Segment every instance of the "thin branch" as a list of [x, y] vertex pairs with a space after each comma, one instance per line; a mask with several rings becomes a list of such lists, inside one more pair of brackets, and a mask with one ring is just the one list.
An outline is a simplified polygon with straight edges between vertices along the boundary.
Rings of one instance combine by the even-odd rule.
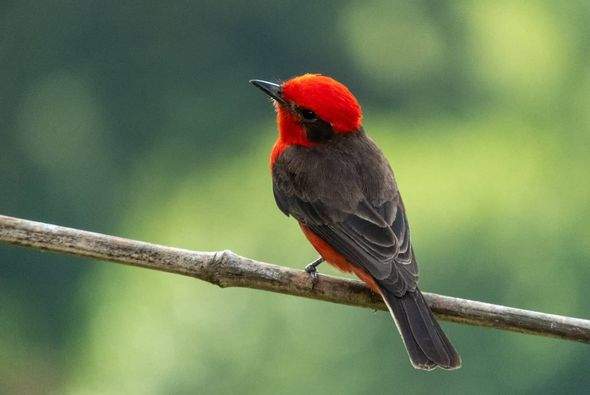
[[[245, 287], [378, 310], [387, 310], [382, 300], [361, 282], [322, 275], [312, 290], [309, 275], [303, 271], [256, 261], [236, 254], [228, 250], [220, 252], [199, 252], [186, 250], [37, 222], [0, 215], [0, 242], [42, 250], [92, 258], [190, 276], [223, 287]], [[494, 328], [536, 335], [566, 339], [590, 344], [590, 320], [548, 314], [428, 293], [424, 295], [435, 314], [441, 319], [453, 322]]]

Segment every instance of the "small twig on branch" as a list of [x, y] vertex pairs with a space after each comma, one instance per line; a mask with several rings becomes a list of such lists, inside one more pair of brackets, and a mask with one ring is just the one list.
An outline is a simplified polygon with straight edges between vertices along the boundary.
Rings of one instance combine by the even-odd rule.
[[[309, 275], [303, 271], [260, 262], [240, 256], [228, 250], [220, 252], [198, 252], [164, 246], [85, 231], [5, 216], [0, 215], [0, 242], [42, 250], [98, 259], [135, 266], [185, 275], [215, 284], [221, 287], [246, 287], [343, 304], [381, 310], [387, 310], [381, 299], [361, 282], [322, 275], [312, 290]], [[586, 320], [536, 312], [428, 293], [424, 295], [435, 314], [441, 319], [453, 322], [571, 340], [590, 344], [590, 320]]]

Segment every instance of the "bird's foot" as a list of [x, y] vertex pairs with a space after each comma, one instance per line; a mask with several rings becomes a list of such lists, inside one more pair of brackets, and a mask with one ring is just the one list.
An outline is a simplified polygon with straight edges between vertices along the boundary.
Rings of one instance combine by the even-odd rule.
[[309, 273], [311, 278], [312, 284], [312, 289], [314, 288], [318, 281], [318, 275], [317, 266], [323, 262], [325, 260], [321, 257], [319, 257], [319, 258], [309, 264], [305, 266], [304, 270], [308, 273]]

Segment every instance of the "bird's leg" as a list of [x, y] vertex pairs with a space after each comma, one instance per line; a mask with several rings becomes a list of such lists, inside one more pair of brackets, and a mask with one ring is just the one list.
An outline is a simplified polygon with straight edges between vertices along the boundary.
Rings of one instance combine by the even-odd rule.
[[310, 274], [312, 281], [312, 289], [314, 288], [318, 280], [317, 266], [324, 262], [324, 258], [320, 256], [320, 257], [315, 260], [307, 265], [305, 266], [304, 270], [308, 273]]

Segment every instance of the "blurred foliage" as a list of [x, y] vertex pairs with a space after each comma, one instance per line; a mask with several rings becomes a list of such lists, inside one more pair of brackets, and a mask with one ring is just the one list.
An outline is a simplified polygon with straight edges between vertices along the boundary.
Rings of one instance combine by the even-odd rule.
[[[247, 83], [249, 78], [282, 79], [310, 71], [331, 75], [348, 85], [364, 106], [365, 126], [392, 161], [409, 212], [424, 290], [489, 302], [580, 317], [589, 317], [587, 284], [590, 279], [590, 185], [587, 174], [590, 163], [590, 7], [588, 2], [430, 1], [262, 2], [44, 1], [0, 2], [0, 213], [199, 250], [229, 249], [257, 259], [300, 268], [316, 256], [293, 222], [274, 208], [267, 157], [276, 134], [270, 103]], [[590, 356], [585, 345], [443, 323], [463, 357], [464, 367], [455, 373], [413, 371], [388, 314], [240, 289], [221, 290], [188, 278], [1, 246], [0, 251], [0, 394], [33, 394], [336, 393], [437, 393], [587, 393]]]

